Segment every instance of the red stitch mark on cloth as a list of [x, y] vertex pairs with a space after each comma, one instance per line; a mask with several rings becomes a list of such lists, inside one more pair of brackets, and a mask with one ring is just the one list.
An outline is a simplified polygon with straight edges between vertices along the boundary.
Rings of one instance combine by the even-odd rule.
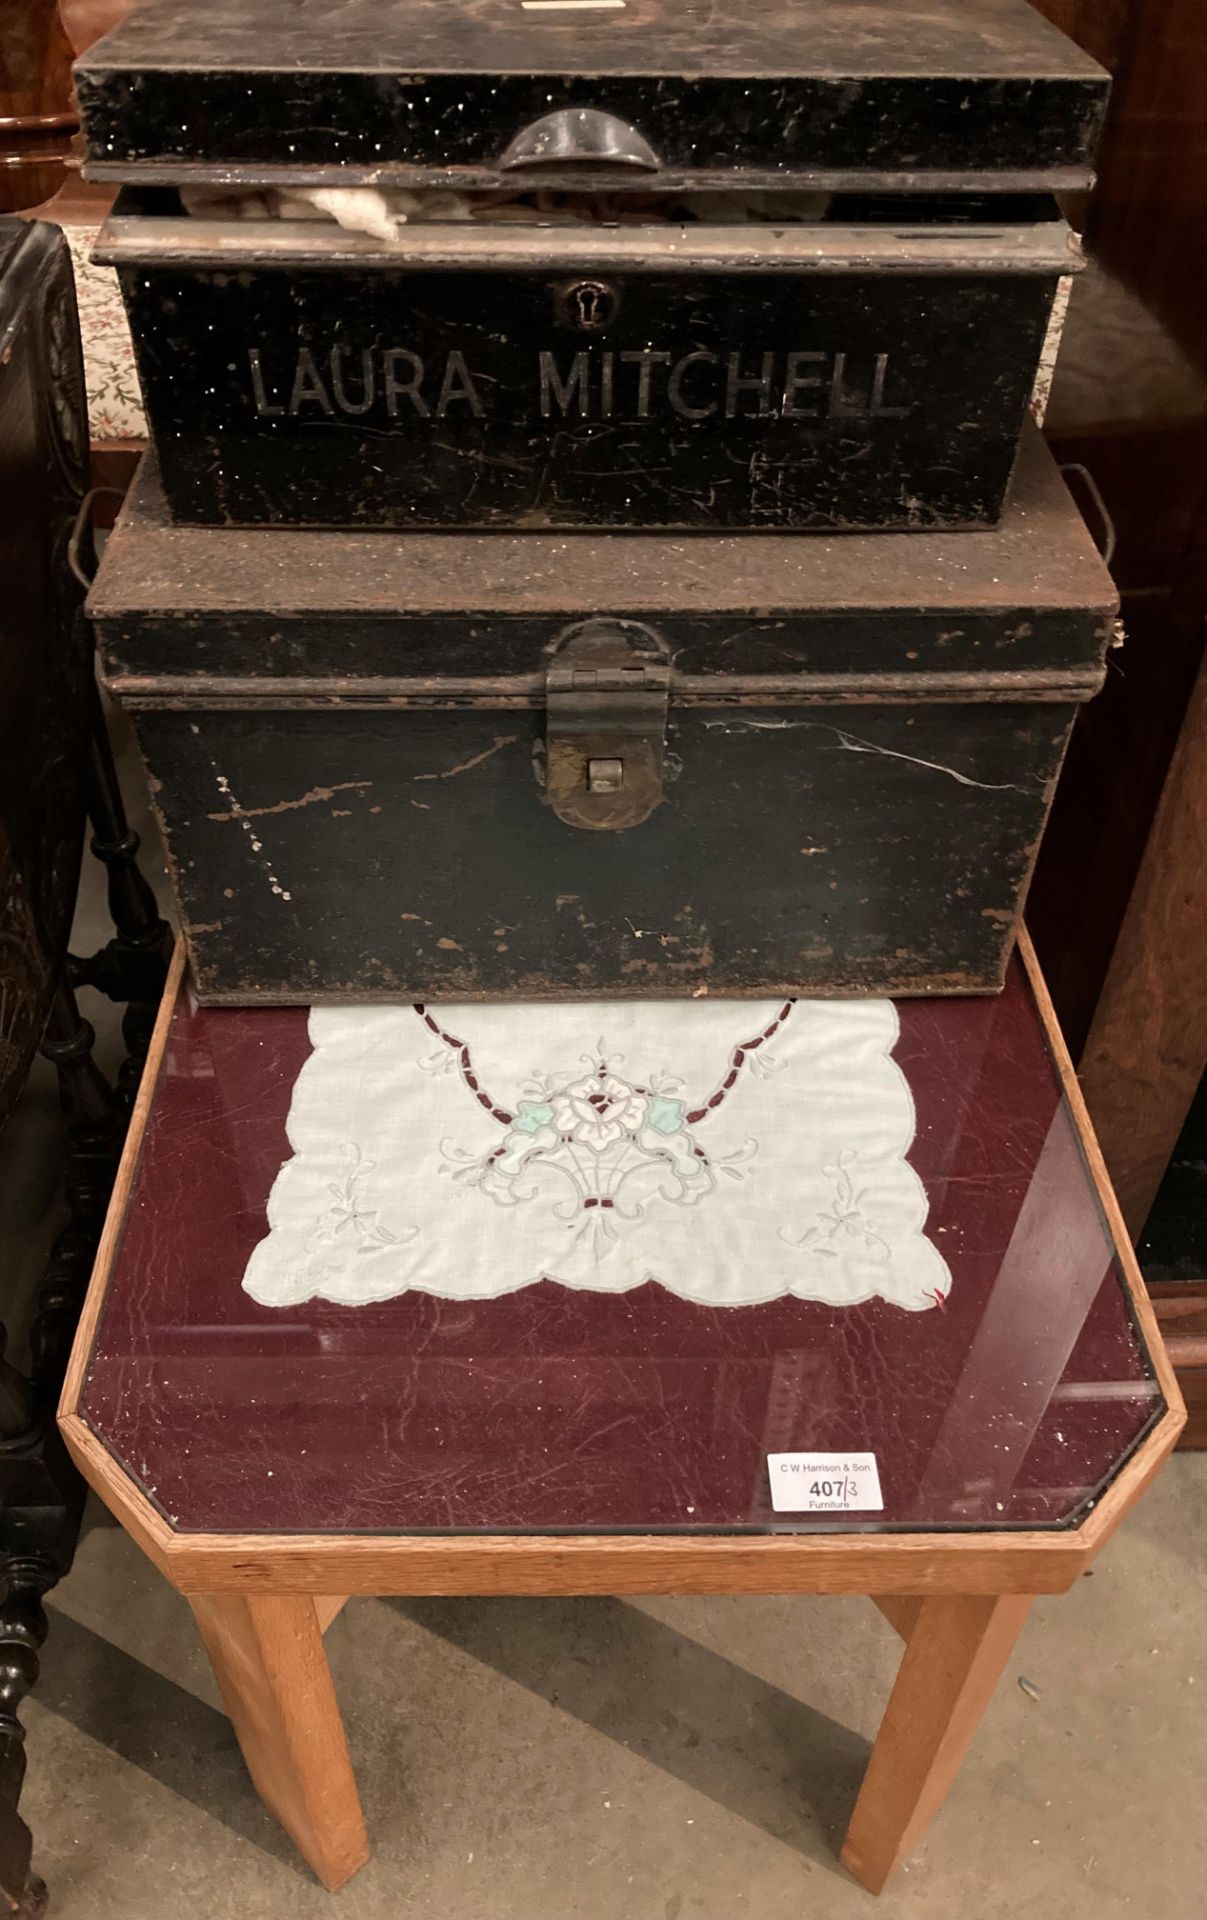
[[731, 1054], [728, 1072], [717, 1091], [700, 1107], [688, 1113], [686, 1117], [688, 1125], [697, 1124], [720, 1106], [738, 1078], [747, 1056], [770, 1040], [784, 1023], [796, 1002], [790, 1000], [784, 1003], [774, 1020], [757, 1036], [740, 1044]]
[[515, 1118], [512, 1114], [496, 1104], [482, 1088], [473, 1070], [471, 1054], [468, 1045], [442, 1028], [422, 1003], [414, 1003], [413, 1009], [426, 1025], [456, 1056], [466, 1085], [480, 1105], [501, 1125], [510, 1126]]

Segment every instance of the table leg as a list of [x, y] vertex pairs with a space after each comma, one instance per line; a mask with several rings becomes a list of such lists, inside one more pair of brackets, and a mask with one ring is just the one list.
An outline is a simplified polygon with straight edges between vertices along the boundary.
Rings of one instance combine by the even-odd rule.
[[347, 1603], [348, 1596], [314, 1596], [314, 1602], [321, 1631], [324, 1635]]
[[844, 1865], [869, 1891], [880, 1892], [895, 1869], [914, 1849], [949, 1790], [1030, 1609], [1030, 1596], [936, 1596], [922, 1599], [848, 1829], [841, 1857]]
[[898, 1595], [872, 1596], [874, 1604], [903, 1640], [908, 1641], [916, 1624], [922, 1602], [920, 1598]]
[[311, 1595], [191, 1596], [190, 1602], [250, 1773], [260, 1797], [290, 1835], [319, 1879], [332, 1891], [342, 1885], [368, 1858], [368, 1843], [315, 1603]]

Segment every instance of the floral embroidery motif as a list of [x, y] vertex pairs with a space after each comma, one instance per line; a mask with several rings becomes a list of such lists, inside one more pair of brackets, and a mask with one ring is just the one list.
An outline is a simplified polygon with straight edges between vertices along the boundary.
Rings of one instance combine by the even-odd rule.
[[334, 1270], [336, 1263], [324, 1258], [325, 1254], [342, 1250], [342, 1243], [353, 1242], [359, 1255], [376, 1248], [400, 1245], [415, 1237], [419, 1228], [411, 1228], [400, 1238], [382, 1224], [377, 1211], [364, 1208], [361, 1203], [361, 1189], [377, 1163], [362, 1157], [360, 1148], [353, 1142], [345, 1142], [341, 1148], [342, 1157], [349, 1162], [349, 1170], [344, 1180], [326, 1183], [331, 1202], [317, 1222], [306, 1244], [305, 1276], [313, 1281]]
[[839, 1243], [844, 1239], [861, 1241], [866, 1250], [878, 1259], [887, 1262], [891, 1256], [890, 1247], [868, 1219], [864, 1210], [866, 1191], [855, 1187], [851, 1169], [859, 1156], [849, 1148], [840, 1153], [835, 1161], [823, 1166], [822, 1171], [832, 1181], [833, 1189], [830, 1207], [819, 1211], [813, 1226], [794, 1239], [787, 1229], [781, 1228], [778, 1237], [796, 1252], [814, 1254], [828, 1259], [838, 1258]]
[[550, 1106], [530, 1108], [533, 1119], [540, 1115], [540, 1124], [552, 1123], [567, 1140], [581, 1141], [597, 1154], [619, 1141], [626, 1135], [638, 1132], [644, 1124], [649, 1110], [649, 1103], [646, 1097], [602, 1067], [555, 1096]]
[[[600, 1258], [618, 1238], [617, 1222], [637, 1221], [654, 1199], [692, 1207], [716, 1189], [720, 1176], [739, 1182], [749, 1176], [758, 1150], [754, 1140], [722, 1158], [710, 1155], [695, 1137], [694, 1129], [723, 1103], [745, 1063], [785, 1022], [793, 1004], [786, 1003], [768, 1029], [734, 1050], [726, 1077], [704, 1105], [689, 1112], [680, 1081], [666, 1076], [646, 1087], [624, 1079], [601, 1043], [596, 1057], [585, 1060], [587, 1071], [566, 1084], [534, 1079], [513, 1115], [497, 1105], [481, 1085], [465, 1043], [441, 1028], [424, 1008], [416, 1009], [446, 1045], [446, 1060], [455, 1061], [476, 1101], [507, 1128], [502, 1144], [483, 1157], [444, 1141], [441, 1152], [454, 1181], [477, 1189], [501, 1206], [510, 1208], [546, 1196], [559, 1218], [578, 1236], [589, 1233]], [[435, 1058], [424, 1064], [430, 1072], [442, 1070]], [[765, 1073], [775, 1069], [765, 1058], [759, 1063]]]
[[893, 1059], [898, 1017], [885, 1001], [836, 1003], [522, 1005], [312, 1010], [312, 1049], [289, 1106], [293, 1157], [280, 1170], [269, 1205], [270, 1231], [252, 1256], [243, 1284], [257, 1302], [282, 1307], [317, 1298], [356, 1307], [413, 1292], [442, 1300], [491, 1300], [539, 1284], [616, 1297], [650, 1284], [707, 1307], [733, 1308], [792, 1298], [843, 1307], [879, 1298], [914, 1312], [945, 1306], [952, 1273], [924, 1231], [927, 1195], [906, 1156], [916, 1125], [908, 1081]]
[[544, 1195], [553, 1202], [553, 1213], [578, 1235], [589, 1234], [601, 1258], [618, 1238], [617, 1222], [637, 1221], [655, 1199], [691, 1207], [716, 1189], [719, 1174], [738, 1181], [746, 1177], [758, 1151], [754, 1140], [719, 1160], [709, 1155], [686, 1126], [686, 1103], [673, 1095], [673, 1083], [648, 1090], [629, 1085], [601, 1061], [586, 1075], [565, 1087], [534, 1087], [534, 1097], [523, 1099], [501, 1146], [482, 1158], [445, 1141], [442, 1151], [455, 1181], [474, 1187], [502, 1207], [513, 1207]]

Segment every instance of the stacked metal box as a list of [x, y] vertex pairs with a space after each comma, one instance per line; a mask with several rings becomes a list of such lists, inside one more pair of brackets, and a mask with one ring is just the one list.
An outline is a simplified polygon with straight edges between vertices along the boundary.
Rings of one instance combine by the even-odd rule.
[[1109, 580], [1039, 442], [1020, 437], [1056, 288], [1077, 257], [1052, 195], [1087, 183], [1107, 77], [1019, 0], [845, 0], [753, 0], [741, 13], [648, 0], [416, 0], [237, 4], [150, 0], [76, 69], [92, 176], [124, 183], [99, 251], [121, 275], [155, 444], [92, 597], [111, 692], [132, 709], [156, 784], [202, 996], [222, 1000], [505, 995], [982, 991], [998, 985], [1076, 704], [1096, 689], [1115, 605]]

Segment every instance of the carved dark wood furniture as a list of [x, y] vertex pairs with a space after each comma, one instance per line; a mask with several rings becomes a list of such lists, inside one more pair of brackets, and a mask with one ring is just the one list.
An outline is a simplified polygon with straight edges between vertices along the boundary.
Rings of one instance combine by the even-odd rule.
[[[19, 1704], [38, 1674], [37, 1650], [46, 1630], [40, 1600], [70, 1564], [84, 1491], [60, 1443], [52, 1415], [117, 1163], [128, 1111], [164, 973], [166, 929], [134, 861], [139, 843], [126, 824], [95, 684], [91, 638], [82, 610], [87, 541], [85, 495], [88, 449], [80, 350], [69, 256], [57, 228], [9, 219], [0, 221], [0, 803], [0, 1126], [7, 1119], [38, 1045], [57, 1068], [69, 1148], [66, 1188], [68, 1222], [55, 1241], [28, 1337], [28, 1373], [17, 1372], [0, 1331], [0, 1814], [0, 1895], [16, 1911], [35, 1912], [42, 1894], [29, 1872], [31, 1837], [16, 1810], [25, 1763]], [[115, 936], [101, 954], [82, 962], [67, 956], [87, 816], [94, 830], [93, 851], [108, 867]], [[132, 1004], [125, 1019], [130, 1056], [117, 1092], [92, 1061], [93, 1030], [79, 1012], [73, 987], [87, 983]]]
[[0, 9], [0, 213], [35, 206], [58, 190], [68, 176], [72, 135], [79, 126], [71, 88], [72, 48], [61, 20], [58, 0], [16, 0]]

